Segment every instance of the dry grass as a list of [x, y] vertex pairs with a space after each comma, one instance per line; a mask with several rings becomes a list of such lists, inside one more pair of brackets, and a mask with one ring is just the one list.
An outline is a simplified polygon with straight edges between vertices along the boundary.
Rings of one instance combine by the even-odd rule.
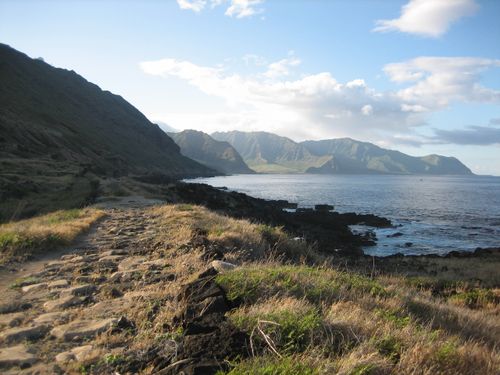
[[151, 215], [156, 216], [161, 223], [162, 236], [168, 239], [170, 245], [179, 248], [193, 246], [203, 246], [201, 242], [197, 243], [195, 237], [199, 236], [201, 240], [206, 239], [211, 246], [227, 255], [227, 260], [238, 262], [257, 260], [262, 261], [276, 260], [313, 261], [318, 262], [325, 259], [302, 241], [297, 241], [291, 238], [283, 229], [260, 224], [252, 223], [247, 220], [239, 220], [215, 213], [201, 206], [183, 204], [179, 205], [166, 205], [151, 209]]
[[12, 222], [0, 225], [0, 264], [15, 260], [20, 261], [24, 260], [35, 254], [50, 250], [58, 246], [64, 245], [69, 243], [75, 239], [77, 235], [89, 229], [90, 225], [105, 214], [104, 212], [93, 208], [86, 208], [84, 209], [62, 210], [29, 219]]
[[[249, 374], [336, 374], [355, 375], [380, 374], [498, 374], [500, 367], [500, 354], [496, 345], [500, 341], [498, 286], [493, 279], [481, 284], [467, 278], [474, 274], [451, 269], [466, 261], [438, 259], [436, 268], [449, 265], [448, 280], [426, 273], [424, 279], [416, 271], [410, 278], [389, 269], [374, 274], [357, 272], [355, 267], [346, 268], [342, 262], [319, 255], [305, 243], [291, 239], [282, 229], [230, 218], [193, 205], [164, 205], [147, 209], [147, 213], [156, 226], [153, 237], [144, 245], [150, 259], [164, 259], [167, 265], [164, 271], [175, 273], [176, 281], [147, 284], [135, 283], [116, 300], [103, 292], [102, 299], [110, 304], [119, 299], [128, 301], [123, 314], [136, 324], [136, 332], [117, 335], [104, 334], [95, 342], [108, 353], [112, 349], [125, 346], [136, 356], [161, 348], [160, 356], [168, 357], [181, 341], [183, 333], [173, 320], [181, 307], [176, 297], [181, 286], [197, 277], [198, 273], [206, 269], [211, 259], [206, 253], [218, 252], [228, 261], [240, 265], [235, 270], [219, 275], [216, 280], [226, 290], [228, 298], [240, 304], [228, 314], [228, 319], [252, 337], [253, 357], [233, 362], [229, 375]], [[102, 368], [112, 368], [118, 357], [105, 357], [100, 358]], [[474, 264], [480, 265], [481, 259], [475, 259]], [[416, 260], [417, 269], [422, 260]]]

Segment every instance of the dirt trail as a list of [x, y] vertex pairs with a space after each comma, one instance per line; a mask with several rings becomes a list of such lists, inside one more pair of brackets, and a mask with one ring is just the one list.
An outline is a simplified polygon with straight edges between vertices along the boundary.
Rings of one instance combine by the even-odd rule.
[[[119, 323], [120, 307], [126, 303], [123, 297], [107, 300], [101, 297], [113, 282], [127, 279], [133, 272], [137, 274], [152, 272], [161, 276], [165, 261], [154, 259], [153, 255], [143, 251], [143, 243], [153, 236], [155, 223], [147, 215], [146, 208], [162, 202], [138, 197], [129, 197], [116, 201], [109, 201], [98, 204], [107, 214], [90, 231], [79, 237], [73, 245], [50, 253], [23, 264], [18, 271], [4, 270], [0, 273], [0, 373], [44, 374], [63, 373], [63, 365], [83, 358], [94, 350], [91, 345], [74, 346], [86, 338], [94, 337]], [[82, 316], [82, 308], [89, 313]], [[18, 287], [11, 287], [15, 282]]]

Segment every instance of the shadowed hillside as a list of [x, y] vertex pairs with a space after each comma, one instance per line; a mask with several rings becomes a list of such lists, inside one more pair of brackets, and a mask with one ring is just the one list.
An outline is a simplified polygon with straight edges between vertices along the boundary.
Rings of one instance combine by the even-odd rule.
[[233, 131], [229, 132], [216, 132], [212, 134], [213, 138], [220, 141], [226, 141], [232, 145], [240, 154], [248, 165], [257, 172], [270, 173], [296, 173], [305, 172], [308, 167], [315, 166], [319, 166], [328, 160], [328, 157], [318, 157], [312, 154], [304, 147], [288, 138], [265, 132], [248, 132]]
[[52, 208], [63, 208], [80, 205], [92, 197], [99, 185], [100, 178], [155, 173], [175, 178], [213, 175], [215, 172], [181, 155], [178, 147], [157, 125], [153, 124], [135, 108], [121, 97], [100, 89], [74, 72], [53, 67], [38, 59], [33, 59], [5, 45], [0, 45], [0, 147], [0, 191], [2, 219], [7, 219], [14, 214], [28, 215], [48, 206]]
[[182, 154], [211, 168], [226, 174], [242, 174], [255, 173], [245, 163], [234, 147], [227, 142], [215, 140], [207, 134], [200, 131], [190, 130], [185, 130], [178, 133], [169, 133], [170, 137], [174, 140], [181, 149]]

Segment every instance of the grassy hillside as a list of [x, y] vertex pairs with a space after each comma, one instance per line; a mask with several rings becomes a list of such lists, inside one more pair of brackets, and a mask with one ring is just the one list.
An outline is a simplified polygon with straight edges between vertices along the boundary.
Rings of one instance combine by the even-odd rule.
[[225, 141], [229, 143], [238, 151], [245, 161], [253, 170], [263, 173], [301, 173], [311, 166], [319, 166], [326, 161], [329, 157], [319, 157], [311, 154], [307, 149], [288, 138], [265, 132], [246, 132], [233, 131], [229, 132], [217, 132], [212, 134], [213, 138], [221, 141]]
[[31, 215], [47, 207], [51, 209], [77, 207], [92, 199], [102, 178], [137, 174], [156, 173], [176, 178], [189, 176], [212, 175], [214, 171], [181, 155], [178, 147], [158, 126], [153, 124], [135, 108], [121, 97], [100, 89], [74, 72], [53, 67], [38, 59], [33, 59], [5, 45], [0, 44], [0, 144], [0, 220], [7, 220], [14, 216]]
[[459, 175], [472, 174], [472, 171], [455, 158], [436, 155], [430, 155], [422, 157], [413, 157], [400, 152], [381, 148], [373, 144], [345, 138], [314, 141], [295, 142], [288, 138], [265, 132], [246, 132], [232, 131], [230, 132], [217, 132], [211, 135], [216, 139], [227, 141], [241, 154], [247, 164], [257, 172], [266, 173], [306, 173], [329, 174], [431, 174], [440, 175], [444, 174]]
[[226, 174], [244, 174], [255, 173], [245, 163], [237, 151], [227, 142], [221, 141], [217, 141], [208, 135], [202, 132], [193, 130], [186, 130], [176, 133], [169, 133], [169, 135], [176, 143], [180, 148], [182, 154], [210, 168]]
[[404, 174], [448, 174], [455, 175], [472, 174], [472, 171], [455, 158], [436, 155], [430, 155], [422, 157], [413, 157], [400, 152], [381, 148], [370, 143], [357, 141], [347, 138], [335, 139], [315, 141], [306, 141], [300, 143], [313, 154], [320, 156], [328, 155], [332, 156], [332, 160], [318, 168], [313, 167], [307, 172], [314, 173], [381, 173]]

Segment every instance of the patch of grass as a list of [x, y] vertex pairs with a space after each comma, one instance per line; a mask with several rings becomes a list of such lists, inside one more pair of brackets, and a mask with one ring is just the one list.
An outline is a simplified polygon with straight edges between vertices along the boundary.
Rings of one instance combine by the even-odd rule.
[[49, 251], [55, 247], [68, 244], [79, 234], [88, 229], [93, 222], [104, 215], [103, 211], [90, 208], [85, 209], [67, 210], [59, 211], [25, 220], [18, 221], [0, 225], [0, 264], [15, 260], [20, 261], [24, 260], [36, 253], [45, 251]]
[[357, 366], [348, 374], [351, 375], [369, 375], [377, 373], [377, 368], [375, 365], [371, 364], [363, 364], [358, 366]]
[[323, 302], [328, 303], [350, 296], [366, 294], [376, 297], [382, 297], [389, 294], [384, 287], [374, 280], [357, 274], [323, 268], [317, 268], [305, 266], [251, 266], [239, 268], [217, 276], [217, 282], [225, 289], [230, 300], [242, 300], [246, 302], [254, 302], [258, 299], [276, 295], [283, 296], [293, 296], [297, 298], [305, 298], [314, 303]]
[[281, 353], [290, 354], [304, 351], [308, 346], [312, 345], [315, 337], [321, 336], [322, 319], [317, 309], [306, 302], [289, 298], [271, 301], [259, 305], [254, 305], [249, 308], [242, 308], [235, 311], [230, 315], [231, 321], [239, 328], [249, 333], [253, 339], [255, 345], [269, 349], [267, 339], [262, 335], [267, 335], [277, 350]]
[[388, 335], [375, 340], [375, 346], [380, 353], [394, 363], [398, 362], [404, 349], [404, 346], [400, 340], [394, 336]]
[[451, 340], [447, 340], [438, 349], [435, 353], [435, 358], [440, 364], [447, 365], [451, 365], [458, 361], [458, 346], [456, 342]]
[[391, 309], [384, 309], [378, 308], [374, 310], [375, 314], [383, 319], [392, 323], [398, 328], [403, 328], [409, 325], [411, 321], [411, 318], [397, 310]]
[[320, 374], [319, 369], [313, 365], [311, 365], [299, 358], [289, 357], [280, 358], [272, 357], [254, 357], [256, 358], [241, 362], [228, 372], [219, 371], [216, 375], [313, 375]]
[[500, 302], [500, 296], [496, 294], [490, 289], [483, 289], [478, 288], [470, 290], [459, 292], [448, 299], [453, 303], [458, 305], [462, 305], [473, 309], [484, 308], [490, 306], [497, 306]]

